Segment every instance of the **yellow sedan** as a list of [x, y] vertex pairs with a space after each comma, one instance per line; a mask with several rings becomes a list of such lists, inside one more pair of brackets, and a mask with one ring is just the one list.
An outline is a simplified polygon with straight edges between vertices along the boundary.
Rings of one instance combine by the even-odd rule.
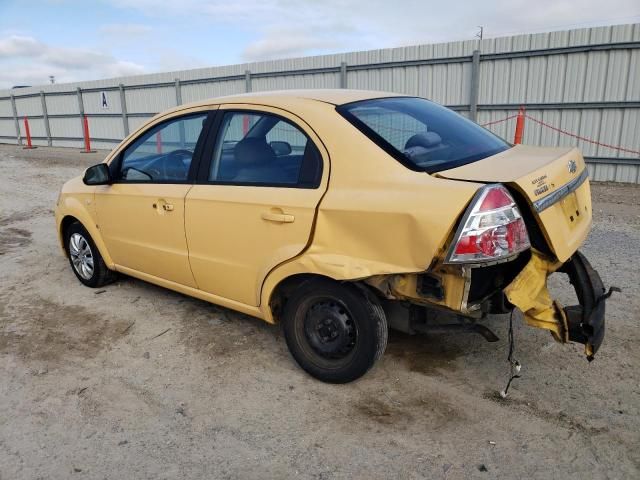
[[[527, 324], [549, 330], [558, 342], [583, 342], [587, 358], [591, 360], [604, 339], [604, 290], [601, 279], [578, 250], [589, 232], [592, 219], [590, 192], [584, 160], [577, 149], [513, 146], [465, 118], [429, 100], [380, 92], [349, 90], [310, 90], [260, 93], [219, 98], [181, 106], [158, 115], [130, 135], [99, 164], [64, 185], [55, 209], [59, 240], [78, 280], [91, 288], [107, 284], [118, 272], [282, 325], [291, 354], [303, 369], [320, 380], [338, 383], [353, 381], [368, 371], [385, 350], [389, 326], [410, 333], [446, 331], [477, 332], [490, 341], [497, 337], [481, 323], [488, 314], [522, 310]], [[569, 275], [580, 304], [563, 308], [547, 291], [547, 277], [556, 271]]]

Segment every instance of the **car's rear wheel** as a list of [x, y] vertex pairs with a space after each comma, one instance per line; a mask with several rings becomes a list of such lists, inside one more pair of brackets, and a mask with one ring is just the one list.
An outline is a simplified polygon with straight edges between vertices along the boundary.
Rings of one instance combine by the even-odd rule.
[[286, 303], [283, 313], [283, 326], [287, 344], [295, 360], [304, 370], [317, 379], [331, 383], [346, 383], [357, 379], [366, 373], [383, 354], [387, 343], [388, 329], [385, 314], [377, 299], [369, 292], [350, 284], [343, 284], [323, 279], [314, 279], [304, 283], [296, 289]]
[[112, 282], [115, 278], [116, 273], [108, 269], [93, 240], [84, 227], [78, 222], [74, 222], [66, 229], [65, 236], [65, 245], [70, 264], [74, 273], [81, 283], [89, 287], [96, 288]]

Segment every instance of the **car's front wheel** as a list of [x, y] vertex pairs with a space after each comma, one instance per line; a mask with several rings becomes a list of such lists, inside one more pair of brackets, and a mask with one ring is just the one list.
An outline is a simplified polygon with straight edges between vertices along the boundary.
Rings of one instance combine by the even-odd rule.
[[115, 279], [115, 272], [108, 269], [101, 255], [91, 237], [85, 228], [79, 222], [75, 222], [66, 229], [65, 236], [65, 245], [70, 263], [73, 271], [76, 276], [84, 285], [94, 288], [100, 287], [109, 283]]
[[370, 293], [351, 284], [322, 279], [314, 279], [304, 283], [296, 289], [286, 303], [283, 314], [283, 326], [287, 344], [295, 360], [304, 370], [317, 379], [331, 383], [346, 383], [357, 379], [366, 373], [383, 354], [387, 343], [388, 329], [385, 314], [377, 299]]

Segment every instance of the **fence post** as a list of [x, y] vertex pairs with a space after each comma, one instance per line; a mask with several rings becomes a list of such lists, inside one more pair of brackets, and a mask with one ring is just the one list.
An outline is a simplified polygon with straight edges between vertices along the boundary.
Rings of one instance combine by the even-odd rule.
[[126, 96], [124, 86], [121, 82], [119, 85], [121, 108], [124, 135], [126, 138], [129, 134], [128, 115], [126, 103]]
[[77, 97], [79, 113], [79, 117], [81, 125], [81, 129], [83, 133], [83, 138], [84, 136], [84, 132], [85, 128], [84, 117], [85, 115], [83, 102], [82, 91], [80, 87], [77, 87]]
[[[181, 84], [180, 79], [176, 77], [175, 83], [176, 106], [182, 105], [183, 101], [182, 102]], [[179, 122], [179, 128], [180, 148], [186, 148], [186, 133], [185, 126], [184, 122]]]
[[33, 147], [32, 143], [28, 119], [25, 115], [24, 120], [25, 133], [26, 137], [27, 145], [22, 148], [26, 149], [33, 149], [37, 147]]
[[347, 88], [347, 63], [343, 61], [340, 65], [340, 88], [345, 89]]
[[474, 50], [472, 56], [472, 64], [471, 77], [469, 101], [470, 107], [470, 119], [475, 122], [477, 119], [477, 111], [479, 92], [480, 64], [480, 50]]
[[247, 69], [246, 71], [245, 69], [245, 92], [248, 93], [252, 91], [251, 71]]
[[52, 141], [48, 113], [44, 91], [40, 90], [40, 94], [42, 106], [43, 117], [45, 129], [47, 140], [47, 144], [50, 148], [52, 145]]
[[15, 98], [13, 94], [10, 94], [11, 103], [14, 122], [15, 125], [16, 135], [18, 145], [22, 145], [22, 140], [21, 136], [18, 116], [17, 112], [17, 108]]
[[83, 125], [84, 147], [84, 149], [80, 152], [83, 153], [96, 153], [94, 152], [96, 151], [91, 149], [90, 138], [90, 134], [88, 120], [85, 114], [82, 118]]
[[179, 78], [175, 78], [175, 90], [176, 102], [176, 106], [179, 106], [183, 104], [181, 89], [181, 83]]
[[520, 106], [516, 120], [516, 124], [513, 144], [521, 144], [523, 135], [525, 119], [524, 111], [525, 112], [524, 106]]

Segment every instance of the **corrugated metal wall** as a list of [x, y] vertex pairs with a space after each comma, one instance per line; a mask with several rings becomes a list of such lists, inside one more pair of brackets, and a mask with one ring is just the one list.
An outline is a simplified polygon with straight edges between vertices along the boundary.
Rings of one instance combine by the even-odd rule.
[[[81, 147], [82, 143], [81, 112], [88, 116], [93, 147], [110, 148], [156, 113], [179, 104], [201, 99], [251, 91], [300, 88], [352, 88], [391, 91], [426, 97], [443, 104], [480, 123], [497, 122], [487, 127], [511, 141], [516, 119], [499, 121], [516, 114], [520, 105], [525, 105], [527, 116], [524, 143], [549, 146], [579, 145], [589, 163], [592, 179], [640, 183], [640, 24], [635, 24], [572, 30], [471, 41], [466, 41], [272, 61], [68, 84], [51, 85], [0, 92], [0, 142], [19, 143], [25, 135], [23, 117], [28, 115], [34, 144]], [[107, 108], [103, 108], [102, 95], [107, 98]], [[605, 145], [589, 143], [586, 138]]]

